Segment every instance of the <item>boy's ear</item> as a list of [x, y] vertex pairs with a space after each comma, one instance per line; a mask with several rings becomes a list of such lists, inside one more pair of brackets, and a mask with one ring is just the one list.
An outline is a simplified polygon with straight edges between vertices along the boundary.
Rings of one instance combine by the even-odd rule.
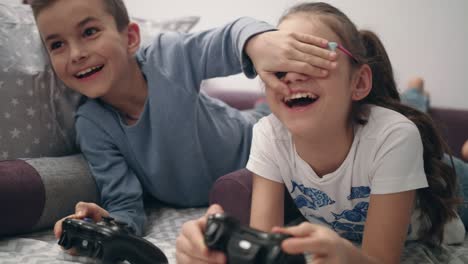
[[140, 30], [138, 24], [134, 23], [135, 22], [130, 22], [127, 29], [128, 39], [128, 49], [129, 53], [133, 55], [137, 52], [140, 47], [141, 38], [140, 37]]
[[358, 101], [364, 99], [370, 92], [372, 88], [372, 71], [369, 65], [365, 64], [355, 73], [353, 80], [352, 93], [352, 97], [351, 97], [353, 101]]

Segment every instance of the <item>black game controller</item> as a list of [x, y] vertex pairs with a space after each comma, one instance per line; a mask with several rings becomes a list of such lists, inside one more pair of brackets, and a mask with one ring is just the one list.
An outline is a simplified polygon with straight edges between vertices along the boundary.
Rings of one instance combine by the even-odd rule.
[[80, 255], [102, 259], [102, 263], [114, 263], [126, 260], [133, 264], [136, 263], [141, 264], [158, 263], [165, 264], [169, 262], [163, 252], [157, 247], [148, 241], [133, 234], [133, 230], [125, 223], [114, 220], [112, 217], [103, 217], [101, 222], [95, 223], [89, 219], [80, 220], [78, 219], [65, 219], [62, 224], [63, 231], [58, 243], [66, 250], [74, 247]]
[[303, 254], [291, 255], [284, 252], [281, 248], [281, 242], [291, 236], [277, 233], [268, 233], [247, 227], [241, 226], [236, 219], [225, 214], [209, 215], [204, 235], [204, 239], [208, 248], [221, 251], [227, 255], [227, 264], [248, 264], [252, 263], [259, 264], [293, 263], [302, 264], [307, 263]]

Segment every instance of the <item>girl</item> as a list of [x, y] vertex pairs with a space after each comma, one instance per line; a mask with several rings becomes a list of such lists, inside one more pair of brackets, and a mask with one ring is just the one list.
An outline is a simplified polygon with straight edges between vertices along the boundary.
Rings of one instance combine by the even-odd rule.
[[[286, 73], [282, 79], [289, 86], [290, 94], [285, 96], [266, 86], [267, 101], [273, 113], [255, 124], [251, 152], [247, 167], [253, 174], [251, 226], [264, 231], [284, 232], [295, 236], [282, 242], [282, 249], [289, 253], [309, 252], [313, 254], [314, 263], [400, 263], [402, 248], [408, 236], [433, 244], [463, 241], [465, 230], [455, 210], [456, 179], [452, 169], [440, 160], [446, 147], [427, 115], [400, 104], [390, 62], [383, 45], [371, 31], [358, 31], [353, 23], [339, 10], [325, 3], [305, 3], [293, 7], [280, 19], [279, 30], [311, 34], [338, 43], [338, 67], [323, 79], [292, 72]], [[206, 217], [184, 224], [177, 242], [177, 257], [180, 262], [199, 260], [214, 263], [222, 263], [226, 260], [222, 254], [207, 251], [200, 241]], [[282, 229], [284, 212], [283, 197], [285, 187], [306, 220], [320, 224], [306, 223]], [[212, 206], [207, 213], [221, 212], [221, 207]], [[348, 240], [363, 241], [360, 250]], [[449, 229], [459, 236], [444, 237]]]

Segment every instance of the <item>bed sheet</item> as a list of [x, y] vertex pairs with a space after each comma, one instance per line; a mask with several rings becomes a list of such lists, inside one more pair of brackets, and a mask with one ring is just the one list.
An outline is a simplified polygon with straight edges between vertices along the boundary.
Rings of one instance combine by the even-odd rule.
[[[69, 263], [100, 263], [100, 261], [84, 257], [71, 256], [63, 252], [57, 244], [51, 229], [44, 231], [0, 239], [0, 263], [4, 264], [17, 263], [27, 264], [46, 263], [50, 264]], [[185, 221], [197, 218], [204, 213], [205, 208], [176, 209], [164, 207], [165, 208], [154, 208], [148, 211], [148, 222], [149, 224], [145, 238], [156, 245], [165, 253], [169, 260], [169, 263], [176, 263], [175, 258], [175, 242], [180, 228]], [[402, 263], [407, 264], [419, 264], [423, 263], [440, 264], [457, 264], [468, 263], [468, 239], [461, 245], [455, 246], [444, 246], [439, 250], [435, 250], [416, 242], [409, 242], [405, 247]]]

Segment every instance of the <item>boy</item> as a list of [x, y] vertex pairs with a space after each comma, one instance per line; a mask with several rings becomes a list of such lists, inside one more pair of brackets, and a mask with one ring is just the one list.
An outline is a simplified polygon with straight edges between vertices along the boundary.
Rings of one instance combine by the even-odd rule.
[[[247, 18], [240, 19], [219, 29], [193, 34], [167, 33], [159, 35], [151, 45], [140, 49], [140, 38], [138, 25], [130, 22], [122, 0], [33, 0], [31, 4], [41, 36], [47, 49], [54, 69], [59, 78], [69, 87], [89, 98], [78, 110], [76, 117], [77, 140], [83, 153], [87, 160], [100, 192], [102, 207], [82, 202], [77, 204], [73, 218], [89, 217], [98, 222], [102, 216], [109, 215], [130, 225], [138, 235], [142, 235], [145, 218], [143, 203], [143, 193], [167, 203], [179, 206], [206, 206], [209, 189], [217, 177], [245, 166], [250, 147], [252, 125], [259, 118], [236, 110], [199, 92], [200, 83], [204, 79], [238, 73], [242, 70], [250, 78], [257, 72], [267, 84], [287, 94], [287, 85], [275, 78], [275, 72], [292, 71], [317, 76], [325, 76], [328, 69], [333, 68], [336, 55], [324, 49], [327, 41], [307, 35], [289, 34], [277, 31], [269, 25]], [[55, 226], [55, 234], [58, 238], [61, 233], [61, 220]]]

